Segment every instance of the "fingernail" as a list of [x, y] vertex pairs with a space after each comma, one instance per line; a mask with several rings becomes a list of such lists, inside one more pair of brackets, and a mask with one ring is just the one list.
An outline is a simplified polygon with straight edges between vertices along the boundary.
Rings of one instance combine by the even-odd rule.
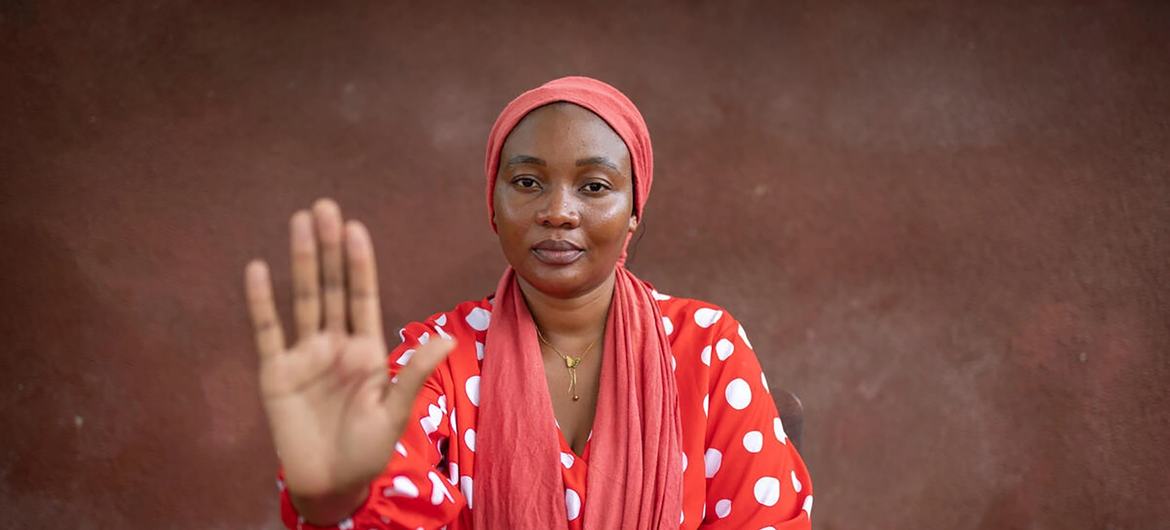
[[312, 224], [311, 216], [306, 211], [300, 211], [295, 214], [292, 219], [291, 228], [295, 237], [298, 241], [310, 238], [312, 237]]
[[346, 225], [346, 232], [347, 248], [350, 254], [355, 254], [359, 252], [364, 242], [364, 235], [356, 223], [351, 222]]
[[254, 259], [248, 263], [246, 267], [246, 276], [250, 282], [261, 282], [265, 279], [267, 271], [266, 270], [266, 265], [262, 260]]

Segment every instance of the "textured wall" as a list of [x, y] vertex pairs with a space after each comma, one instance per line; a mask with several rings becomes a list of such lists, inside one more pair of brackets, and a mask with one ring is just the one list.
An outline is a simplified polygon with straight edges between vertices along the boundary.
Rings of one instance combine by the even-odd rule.
[[972, 2], [692, 2], [667, 9], [602, 2], [442, 8], [385, 3], [166, 2], [4, 2], [0, 8], [0, 167], [4, 352], [0, 361], [0, 526], [15, 528], [277, 528], [274, 458], [257, 396], [254, 357], [242, 302], [241, 267], [252, 256], [268, 257], [287, 287], [286, 217], [323, 194], [371, 225], [382, 267], [388, 327], [490, 291], [504, 263], [483, 216], [481, 158], [488, 126], [509, 98], [546, 79], [574, 72], [597, 76], [627, 91], [644, 111], [655, 137], [659, 179], [632, 267], [663, 290], [723, 303], [745, 323], [772, 381], [801, 394], [807, 407], [806, 454], [818, 490], [814, 522], [818, 529], [1170, 528], [1170, 323], [1170, 8], [1165, 2], [1043, 2], [1024, 7]]

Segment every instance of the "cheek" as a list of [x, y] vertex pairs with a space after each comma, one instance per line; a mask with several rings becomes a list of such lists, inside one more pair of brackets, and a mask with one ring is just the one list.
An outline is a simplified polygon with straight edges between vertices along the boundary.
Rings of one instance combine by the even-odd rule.
[[515, 205], [506, 200], [506, 191], [497, 186], [494, 194], [493, 203], [493, 216], [498, 232], [502, 234], [507, 231], [514, 231], [518, 221], [517, 217], [520, 213], [516, 211]]
[[591, 231], [598, 243], [603, 241], [609, 244], [623, 244], [629, 231], [630, 211], [628, 202], [622, 201], [616, 204], [609, 205], [602, 210], [595, 213], [597, 221], [595, 229]]
[[495, 212], [495, 217], [497, 236], [502, 249], [507, 256], [514, 256], [518, 254], [527, 252], [528, 248], [525, 243], [526, 225], [518, 216], [518, 212], [509, 209], [505, 206], [501, 208], [501, 204], [497, 200]]

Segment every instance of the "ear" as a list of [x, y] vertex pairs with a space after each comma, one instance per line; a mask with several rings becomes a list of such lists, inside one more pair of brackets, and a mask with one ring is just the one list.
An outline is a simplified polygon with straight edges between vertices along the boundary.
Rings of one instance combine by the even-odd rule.
[[638, 226], [639, 220], [636, 215], [631, 215], [629, 219], [629, 227], [628, 229], [630, 233], [635, 232]]

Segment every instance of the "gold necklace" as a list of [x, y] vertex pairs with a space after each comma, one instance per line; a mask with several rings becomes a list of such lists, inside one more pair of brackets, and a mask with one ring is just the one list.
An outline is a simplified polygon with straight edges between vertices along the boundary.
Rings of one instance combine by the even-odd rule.
[[559, 356], [564, 360], [570, 376], [569, 392], [571, 392], [573, 401], [579, 401], [579, 396], [576, 391], [576, 368], [581, 362], [597, 341], [596, 339], [577, 357], [568, 356], [562, 353], [545, 338], [537, 326], [538, 337], [542, 343], [548, 346]]

